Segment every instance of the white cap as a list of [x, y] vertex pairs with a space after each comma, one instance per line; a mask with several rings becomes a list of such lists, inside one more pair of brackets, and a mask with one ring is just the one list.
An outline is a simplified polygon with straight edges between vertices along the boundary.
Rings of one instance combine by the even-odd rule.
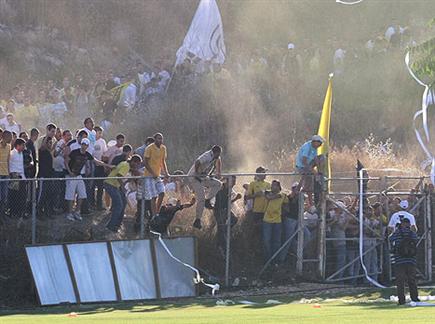
[[169, 198], [167, 204], [173, 206], [177, 206], [178, 200], [175, 198]]
[[402, 209], [408, 209], [409, 205], [408, 201], [406, 200], [401, 200], [401, 202], [399, 204]]
[[87, 138], [83, 138], [81, 141], [81, 145], [84, 145], [82, 144], [89, 146], [90, 144], [90, 140]]
[[292, 188], [297, 187], [299, 186], [299, 182], [295, 182], [292, 184]]
[[345, 209], [347, 208], [345, 204], [343, 202], [339, 201], [336, 203], [335, 209], [336, 208]]
[[289, 51], [290, 49], [294, 49], [295, 47], [296, 46], [292, 43], [289, 43], [288, 46]]
[[323, 143], [324, 141], [324, 139], [319, 135], [313, 135], [311, 139], [311, 141], [315, 141]]

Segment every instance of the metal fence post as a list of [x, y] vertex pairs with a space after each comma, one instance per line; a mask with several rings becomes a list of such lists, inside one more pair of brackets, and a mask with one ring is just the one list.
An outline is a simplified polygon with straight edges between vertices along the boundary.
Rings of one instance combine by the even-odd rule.
[[[227, 179], [228, 195], [227, 200], [228, 198], [227, 204], [228, 202], [227, 218], [226, 223], [227, 227], [226, 229], [227, 233], [226, 238], [226, 248], [225, 269], [225, 286], [227, 287], [229, 286], [230, 266], [230, 251], [231, 229], [231, 211], [232, 203], [231, 205], [232, 199], [232, 179], [230, 175]], [[219, 226], [218, 223], [217, 226]]]
[[428, 281], [432, 281], [432, 223], [432, 213], [431, 206], [432, 208], [431, 202], [432, 204], [431, 197], [431, 193], [427, 191], [426, 196], [426, 225], [427, 235], [426, 239], [427, 259], [427, 265]]
[[140, 187], [142, 192], [141, 203], [140, 212], [141, 210], [140, 217], [140, 238], [143, 239], [145, 235], [145, 231], [144, 220], [145, 208], [144, 189], [144, 179], [143, 177], [140, 181]]
[[37, 206], [36, 201], [36, 184], [37, 180], [35, 179], [30, 181], [31, 187], [31, 196], [32, 210], [31, 208], [32, 214], [32, 244], [36, 244], [36, 225], [37, 221], [36, 214], [37, 216], [36, 209]]
[[297, 260], [296, 269], [298, 274], [301, 275], [303, 270], [303, 264], [304, 242], [304, 219], [303, 221], [304, 215], [304, 194], [301, 190], [299, 193], [298, 206], [298, 221], [297, 254]]
[[322, 280], [325, 280], [326, 276], [326, 221], [326, 201], [328, 196], [324, 195], [322, 198], [321, 205], [321, 209], [319, 229], [319, 275]]

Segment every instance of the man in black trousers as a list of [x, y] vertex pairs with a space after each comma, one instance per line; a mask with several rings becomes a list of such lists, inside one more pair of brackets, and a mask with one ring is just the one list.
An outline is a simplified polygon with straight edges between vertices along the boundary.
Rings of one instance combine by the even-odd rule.
[[407, 282], [409, 288], [411, 300], [415, 302], [419, 302], [417, 285], [416, 284], [416, 265], [417, 243], [417, 234], [410, 229], [411, 225], [409, 219], [403, 217], [400, 224], [397, 224], [396, 230], [392, 234], [389, 239], [392, 247], [392, 263], [394, 266], [394, 270], [396, 278], [397, 292], [399, 301], [398, 302], [399, 305], [405, 305], [405, 283]]

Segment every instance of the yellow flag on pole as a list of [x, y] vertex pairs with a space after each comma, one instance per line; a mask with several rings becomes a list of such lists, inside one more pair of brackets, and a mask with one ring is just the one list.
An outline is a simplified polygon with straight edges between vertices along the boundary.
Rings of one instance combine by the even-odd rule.
[[328, 178], [331, 176], [331, 170], [329, 160], [329, 142], [330, 128], [330, 124], [332, 105], [332, 79], [333, 75], [332, 72], [329, 76], [328, 86], [325, 97], [319, 126], [318, 133], [324, 140], [324, 143], [319, 147], [317, 151], [318, 155], [324, 155], [325, 159], [324, 170], [320, 170], [318, 171], [323, 172], [324, 176]]

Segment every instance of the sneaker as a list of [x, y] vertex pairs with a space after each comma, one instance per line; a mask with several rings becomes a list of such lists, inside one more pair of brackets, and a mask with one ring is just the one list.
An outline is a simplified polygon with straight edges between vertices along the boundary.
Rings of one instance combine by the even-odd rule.
[[193, 222], [193, 227], [198, 228], [196, 229], [200, 229], [202, 228], [201, 221], [200, 219], [195, 219], [194, 224]]
[[78, 221], [82, 221], [82, 218], [79, 212], [77, 212], [77, 211], [73, 213], [73, 215], [74, 219]]
[[66, 219], [71, 221], [75, 221], [75, 218], [73, 214], [72, 213], [68, 213], [66, 216]]
[[209, 209], [213, 209], [215, 207], [211, 204], [210, 199], [206, 199], [205, 202], [205, 208]]

